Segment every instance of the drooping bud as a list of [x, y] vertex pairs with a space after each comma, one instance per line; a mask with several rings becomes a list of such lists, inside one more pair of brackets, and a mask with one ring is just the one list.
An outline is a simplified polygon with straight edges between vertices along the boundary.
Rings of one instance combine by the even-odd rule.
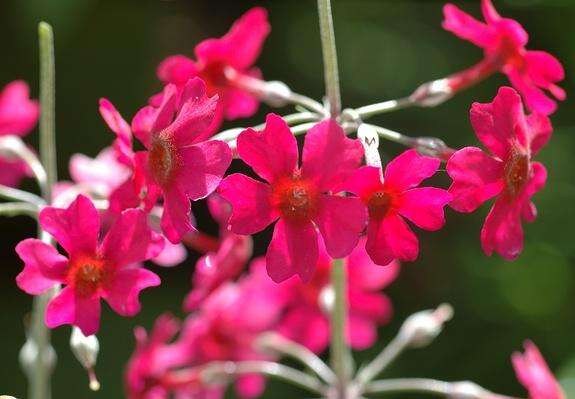
[[455, 150], [447, 146], [444, 141], [438, 138], [432, 137], [419, 137], [415, 139], [415, 148], [420, 154], [438, 158], [446, 162], [455, 152]]
[[379, 136], [377, 132], [374, 128], [369, 125], [365, 124], [361, 124], [358, 129], [357, 134], [364, 149], [366, 164], [369, 166], [379, 167], [381, 171], [381, 159], [379, 151]]
[[410, 316], [403, 324], [400, 330], [400, 334], [405, 336], [409, 342], [409, 347], [416, 348], [427, 346], [437, 337], [442, 330], [444, 323], [451, 319], [453, 315], [453, 308], [448, 304], [442, 304], [437, 309], [418, 312]]
[[425, 83], [421, 85], [409, 96], [409, 100], [416, 105], [423, 107], [434, 107], [446, 101], [452, 97], [454, 93], [449, 83], [448, 79], [444, 78]]
[[94, 369], [99, 351], [99, 343], [96, 335], [91, 335], [87, 337], [76, 327], [73, 328], [70, 338], [70, 346], [73, 353], [82, 366], [86, 369], [89, 379], [89, 386], [91, 390], [96, 391], [100, 389], [100, 384], [96, 376]]

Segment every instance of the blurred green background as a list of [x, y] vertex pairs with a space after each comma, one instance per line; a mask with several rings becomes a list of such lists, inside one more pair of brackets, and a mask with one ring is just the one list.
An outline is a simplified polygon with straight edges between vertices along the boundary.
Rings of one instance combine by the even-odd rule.
[[[389, 290], [397, 311], [393, 323], [381, 329], [381, 342], [371, 350], [356, 355], [358, 363], [371, 357], [394, 335], [403, 319], [410, 313], [448, 301], [455, 306], [455, 318], [430, 348], [406, 352], [388, 372], [388, 376], [430, 377], [448, 380], [473, 380], [496, 392], [517, 396], [525, 396], [512, 371], [510, 355], [527, 337], [535, 341], [569, 393], [575, 396], [575, 246], [573, 242], [575, 190], [575, 114], [569, 98], [553, 117], [555, 136], [538, 158], [549, 168], [547, 188], [535, 197], [540, 214], [535, 224], [526, 227], [526, 249], [519, 260], [510, 264], [495, 256], [487, 259], [480, 250], [479, 231], [488, 209], [486, 205], [473, 215], [460, 215], [448, 210], [448, 225], [438, 233], [421, 233], [421, 253], [418, 261], [404, 266], [402, 275]], [[76, 151], [93, 156], [113, 139], [97, 113], [97, 99], [105, 95], [127, 116], [131, 116], [160, 86], [155, 77], [155, 67], [165, 56], [176, 53], [191, 54], [196, 42], [223, 34], [234, 19], [251, 6], [262, 5], [268, 8], [273, 30], [258, 64], [268, 79], [285, 81], [296, 90], [320, 99], [323, 85], [320, 45], [314, 0], [239, 1], [207, 0], [1, 0], [0, 5], [0, 31], [1, 43], [0, 85], [20, 77], [30, 82], [35, 98], [38, 89], [36, 25], [41, 19], [52, 23], [56, 34], [58, 155], [60, 177], [68, 177], [67, 160]], [[480, 50], [441, 29], [442, 1], [333, 0], [344, 104], [357, 106], [406, 95], [421, 83], [467, 67], [481, 58]], [[132, 320], [119, 317], [105, 307], [100, 331], [101, 353], [97, 370], [103, 386], [99, 393], [89, 392], [85, 374], [68, 349], [69, 328], [59, 328], [53, 335], [59, 359], [54, 378], [54, 399], [123, 397], [122, 371], [134, 345], [132, 330], [135, 325], [150, 327], [154, 318], [167, 309], [181, 316], [180, 304], [189, 287], [189, 277], [197, 255], [191, 254], [189, 261], [174, 269], [154, 269], [163, 277], [162, 287], [143, 293], [143, 312]], [[0, 291], [0, 393], [25, 398], [26, 383], [16, 359], [24, 338], [22, 323], [32, 301], [13, 282], [21, 267], [12, 249], [18, 241], [34, 234], [34, 224], [25, 218], [2, 220], [0, 253], [3, 261]], [[562, 85], [572, 97], [575, 60], [575, 0], [502, 0], [494, 2], [502, 14], [519, 20], [531, 35], [529, 47], [554, 53], [564, 64], [568, 78]], [[498, 75], [435, 109], [410, 109], [374, 118], [373, 122], [408, 134], [440, 137], [453, 147], [476, 144], [467, 116], [472, 101], [489, 102], [505, 79]], [[270, 382], [265, 397], [288, 398], [303, 396], [297, 389]], [[194, 206], [201, 226], [215, 227], [207, 220], [205, 205]], [[478, 17], [479, 1], [457, 2], [462, 7]], [[259, 235], [256, 240], [258, 254], [262, 254], [269, 236]], [[398, 146], [384, 144], [386, 159], [402, 150]], [[234, 126], [260, 122], [268, 110], [265, 106], [255, 118]], [[28, 140], [34, 144], [38, 138], [33, 133]]]

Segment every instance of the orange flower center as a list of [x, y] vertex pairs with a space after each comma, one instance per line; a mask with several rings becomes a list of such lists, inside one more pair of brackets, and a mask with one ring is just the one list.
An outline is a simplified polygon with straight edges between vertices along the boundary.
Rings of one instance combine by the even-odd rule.
[[392, 205], [392, 196], [382, 190], [372, 193], [367, 202], [368, 210], [370, 218], [377, 220], [383, 219], [391, 207]]
[[158, 184], [163, 185], [169, 182], [178, 163], [178, 154], [171, 140], [163, 134], [159, 133], [153, 137], [151, 147], [149, 151], [149, 155], [148, 162], [151, 173], [153, 177]]
[[77, 293], [82, 296], [90, 296], [96, 292], [101, 285], [105, 277], [105, 263], [101, 260], [97, 258], [87, 257], [82, 257], [82, 258], [72, 261], [68, 276], [68, 281], [70, 285], [72, 285]]
[[294, 176], [282, 179], [277, 182], [273, 185], [272, 200], [272, 204], [280, 213], [283, 218], [293, 221], [306, 221], [316, 216], [319, 198], [319, 194], [316, 188], [310, 182], [300, 178], [296, 173]]

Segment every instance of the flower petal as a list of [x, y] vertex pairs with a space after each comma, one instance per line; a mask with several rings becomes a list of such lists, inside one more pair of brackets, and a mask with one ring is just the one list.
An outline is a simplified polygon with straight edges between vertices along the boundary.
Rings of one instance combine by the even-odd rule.
[[376, 265], [368, 254], [365, 249], [366, 239], [362, 238], [360, 242], [352, 252], [347, 259], [347, 267], [350, 284], [362, 290], [373, 291], [378, 291], [386, 287], [397, 278], [400, 268], [399, 262], [394, 261], [384, 266]]
[[132, 132], [130, 126], [123, 118], [111, 102], [107, 99], [101, 98], [99, 102], [99, 110], [100, 114], [110, 129], [117, 135], [113, 145], [119, 160], [126, 165], [131, 165], [133, 156], [132, 141]]
[[359, 140], [355, 140], [347, 138], [342, 128], [333, 120], [329, 119], [318, 123], [308, 131], [305, 137], [302, 160], [302, 175], [306, 178], [311, 178], [322, 191], [332, 190], [336, 188], [348, 178], [360, 164], [364, 153], [363, 148]]
[[67, 286], [47, 304], [45, 324], [50, 328], [54, 328], [66, 324], [74, 325], [78, 327], [86, 337], [94, 334], [99, 330], [100, 312], [101, 307], [99, 297], [95, 295], [87, 297], [77, 295], [71, 287]]
[[157, 69], [157, 75], [160, 80], [165, 83], [172, 83], [178, 86], [182, 86], [191, 78], [198, 74], [198, 69], [194, 61], [183, 55], [178, 54], [165, 58], [159, 65]]
[[437, 230], [443, 227], [445, 223], [444, 208], [450, 201], [452, 197], [448, 191], [443, 189], [432, 187], [422, 187], [408, 190], [402, 194], [400, 198], [401, 204], [398, 213], [419, 227], [426, 230], [433, 231]]
[[160, 278], [154, 273], [142, 267], [136, 267], [119, 270], [115, 274], [113, 280], [108, 283], [103, 291], [102, 295], [115, 312], [123, 316], [133, 316], [140, 312], [141, 307], [139, 299], [140, 291], [146, 288], [160, 285]]
[[27, 239], [20, 242], [16, 247], [16, 251], [20, 258], [24, 263], [24, 269], [16, 276], [16, 281], [19, 288], [28, 293], [34, 295], [40, 294], [57, 284], [65, 281], [68, 268], [68, 259], [62, 255], [52, 246], [37, 239]]
[[161, 225], [162, 231], [168, 240], [174, 245], [182, 241], [183, 236], [192, 231], [196, 230], [192, 223], [192, 219], [190, 202], [186, 195], [177, 188], [171, 188], [163, 192], [164, 196], [163, 211], [161, 219]]
[[218, 193], [231, 204], [232, 209], [232, 213], [228, 223], [232, 231], [237, 234], [249, 235], [261, 231], [274, 221], [278, 216], [277, 212], [273, 209], [270, 202], [271, 192], [270, 186], [241, 174], [235, 173], [222, 180], [218, 189]]
[[515, 260], [523, 250], [523, 229], [521, 223], [521, 213], [523, 209], [523, 201], [515, 201], [505, 196], [501, 196], [495, 203], [491, 209], [486, 219], [481, 231], [481, 241], [484, 252], [490, 257], [494, 251], [507, 260]]
[[51, 207], [46, 207], [40, 212], [39, 219], [41, 227], [52, 235], [61, 246], [70, 254], [75, 252], [94, 253], [96, 249], [100, 230], [100, 218], [97, 210], [90, 199], [80, 194], [70, 205], [67, 209], [62, 209]]
[[527, 123], [529, 128], [528, 132], [532, 156], [536, 155], [549, 141], [553, 132], [553, 128], [550, 119], [545, 115], [537, 113], [533, 113], [527, 116]]
[[314, 220], [318, 227], [325, 243], [326, 249], [329, 255], [334, 258], [342, 258], [348, 255], [356, 246], [359, 240], [360, 234], [365, 228], [367, 220], [367, 209], [358, 197], [343, 197], [339, 196], [323, 195], [320, 200], [318, 214]]
[[368, 224], [366, 250], [374, 262], [379, 265], [386, 265], [395, 259], [406, 261], [413, 261], [417, 258], [419, 250], [419, 243], [417, 238], [404, 221], [399, 215], [389, 215], [380, 221], [371, 220]]
[[181, 149], [179, 153], [181, 157], [182, 164], [177, 176], [177, 184], [180, 188], [188, 197], [194, 201], [207, 197], [210, 194], [217, 188], [232, 160], [232, 154], [228, 145], [221, 141], [212, 140], [192, 145]]
[[0, 93], [0, 135], [9, 135], [9, 134], [22, 136], [30, 132], [37, 123], [39, 115], [39, 107], [38, 102], [29, 98], [29, 88], [27, 83], [21, 80], [17, 80], [10, 83], [5, 86]]
[[449, 160], [447, 164], [447, 172], [453, 181], [449, 189], [453, 197], [450, 206], [457, 211], [462, 212], [472, 212], [478, 208], [482, 203], [499, 194], [503, 190], [504, 186], [503, 173], [504, 175], [504, 163], [488, 155], [477, 147], [466, 147], [456, 152]]
[[291, 176], [297, 167], [298, 155], [298, 149], [296, 140], [285, 121], [279, 116], [271, 113], [267, 115], [265, 127], [263, 131], [259, 132], [252, 129], [246, 129], [238, 136], [237, 143], [237, 148], [240, 158], [245, 162], [261, 177], [270, 183], [283, 176]]
[[314, 353], [322, 353], [327, 347], [329, 342], [330, 330], [329, 322], [326, 316], [321, 313], [318, 308], [307, 306], [297, 306], [287, 311], [278, 328], [279, 333], [288, 338], [306, 347]]
[[225, 118], [229, 120], [234, 120], [240, 118], [245, 118], [253, 116], [257, 111], [259, 107], [259, 101], [257, 98], [243, 90], [232, 87], [226, 90], [223, 96], [222, 96], [225, 102]]
[[516, 70], [512, 70], [507, 73], [508, 78], [515, 89], [520, 92], [524, 99], [527, 107], [533, 112], [541, 113], [545, 115], [549, 115], [553, 113], [557, 110], [557, 103], [546, 95], [544, 91], [535, 84], [527, 74]]
[[266, 265], [269, 276], [277, 283], [281, 282], [297, 273], [303, 282], [309, 282], [313, 275], [318, 257], [317, 232], [311, 222], [294, 224], [281, 219], [276, 224], [271, 241], [268, 247], [266, 255]]
[[479, 47], [485, 48], [491, 45], [495, 39], [493, 33], [486, 24], [482, 23], [452, 4], [446, 4], [443, 9], [444, 19], [442, 24], [443, 28], [451, 32], [460, 38], [469, 41]]
[[412, 149], [404, 152], [390, 162], [385, 169], [384, 176], [384, 185], [393, 191], [400, 192], [418, 186], [424, 180], [434, 175], [439, 167], [441, 163], [439, 159], [421, 155], [416, 150]]
[[365, 350], [372, 346], [377, 340], [377, 325], [371, 320], [352, 313], [348, 316], [347, 330], [346, 334], [349, 345], [356, 350]]

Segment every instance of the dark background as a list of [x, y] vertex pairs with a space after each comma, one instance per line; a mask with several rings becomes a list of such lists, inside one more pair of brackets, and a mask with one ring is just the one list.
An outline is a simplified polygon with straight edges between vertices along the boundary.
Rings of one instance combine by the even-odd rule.
[[[447, 301], [455, 305], [455, 318], [431, 347], [406, 353], [389, 371], [387, 376], [428, 377], [450, 380], [471, 379], [496, 392], [525, 397], [513, 374], [509, 356], [528, 337], [536, 342], [568, 391], [568, 396], [575, 395], [575, 286], [574, 203], [575, 117], [572, 100], [565, 101], [553, 117], [555, 136], [538, 158], [548, 167], [549, 177], [546, 189], [535, 197], [540, 214], [535, 224], [526, 227], [526, 249], [519, 260], [511, 264], [495, 256], [487, 259], [480, 250], [479, 230], [489, 207], [467, 216], [448, 211], [448, 225], [438, 233], [421, 233], [421, 251], [419, 261], [405, 266], [397, 282], [388, 290], [397, 310], [393, 322], [381, 330], [381, 342], [371, 350], [357, 354], [358, 363], [374, 356], [410, 313]], [[34, 97], [38, 95], [36, 25], [42, 19], [53, 24], [56, 36], [58, 153], [60, 177], [68, 178], [67, 161], [74, 152], [93, 156], [113, 139], [97, 113], [97, 98], [108, 97], [129, 118], [160, 86], [155, 77], [155, 66], [166, 56], [177, 52], [191, 55], [195, 43], [207, 37], [219, 37], [240, 14], [255, 4], [267, 6], [273, 30], [258, 64], [268, 79], [284, 80], [295, 90], [320, 99], [323, 88], [321, 54], [315, 2], [311, 0], [239, 1], [208, 0], [172, 1], [148, 0], [1, 0], [0, 5], [0, 34], [1, 40], [0, 85], [20, 77], [30, 82]], [[442, 1], [333, 0], [344, 105], [357, 106], [406, 95], [420, 83], [462, 69], [479, 60], [481, 51], [440, 28]], [[53, 335], [60, 362], [54, 375], [54, 398], [118, 398], [123, 396], [122, 371], [134, 345], [132, 330], [135, 325], [150, 327], [154, 318], [167, 309], [179, 314], [181, 301], [189, 288], [189, 278], [196, 256], [192, 254], [187, 262], [172, 270], [153, 269], [163, 277], [162, 287], [144, 292], [142, 313], [133, 319], [122, 318], [104, 307], [100, 334], [101, 346], [98, 373], [103, 386], [99, 394], [88, 391], [85, 374], [68, 350], [69, 327], [57, 329]], [[13, 280], [21, 268], [12, 248], [19, 240], [34, 235], [34, 224], [26, 218], [2, 219], [0, 254], [3, 263], [0, 278], [0, 393], [24, 398], [26, 383], [17, 363], [17, 353], [24, 340], [22, 320], [30, 308], [30, 297], [18, 290]], [[510, 0], [494, 2], [502, 14], [519, 20], [531, 35], [529, 47], [554, 53], [564, 64], [568, 79], [561, 85], [573, 96], [571, 73], [575, 64], [575, 0]], [[498, 75], [435, 109], [410, 109], [374, 118], [373, 122], [409, 134], [441, 137], [453, 147], [477, 144], [467, 118], [471, 101], [489, 102], [506, 79]], [[303, 396], [296, 389], [271, 382], [265, 397], [273, 398]], [[456, 2], [472, 14], [479, 16], [479, 1]], [[265, 106], [255, 118], [234, 126], [260, 122], [268, 110]], [[401, 149], [384, 143], [386, 160]], [[261, 254], [269, 237], [257, 236], [257, 252]], [[201, 223], [206, 220], [205, 207], [194, 207]], [[27, 139], [35, 145], [36, 132]]]

